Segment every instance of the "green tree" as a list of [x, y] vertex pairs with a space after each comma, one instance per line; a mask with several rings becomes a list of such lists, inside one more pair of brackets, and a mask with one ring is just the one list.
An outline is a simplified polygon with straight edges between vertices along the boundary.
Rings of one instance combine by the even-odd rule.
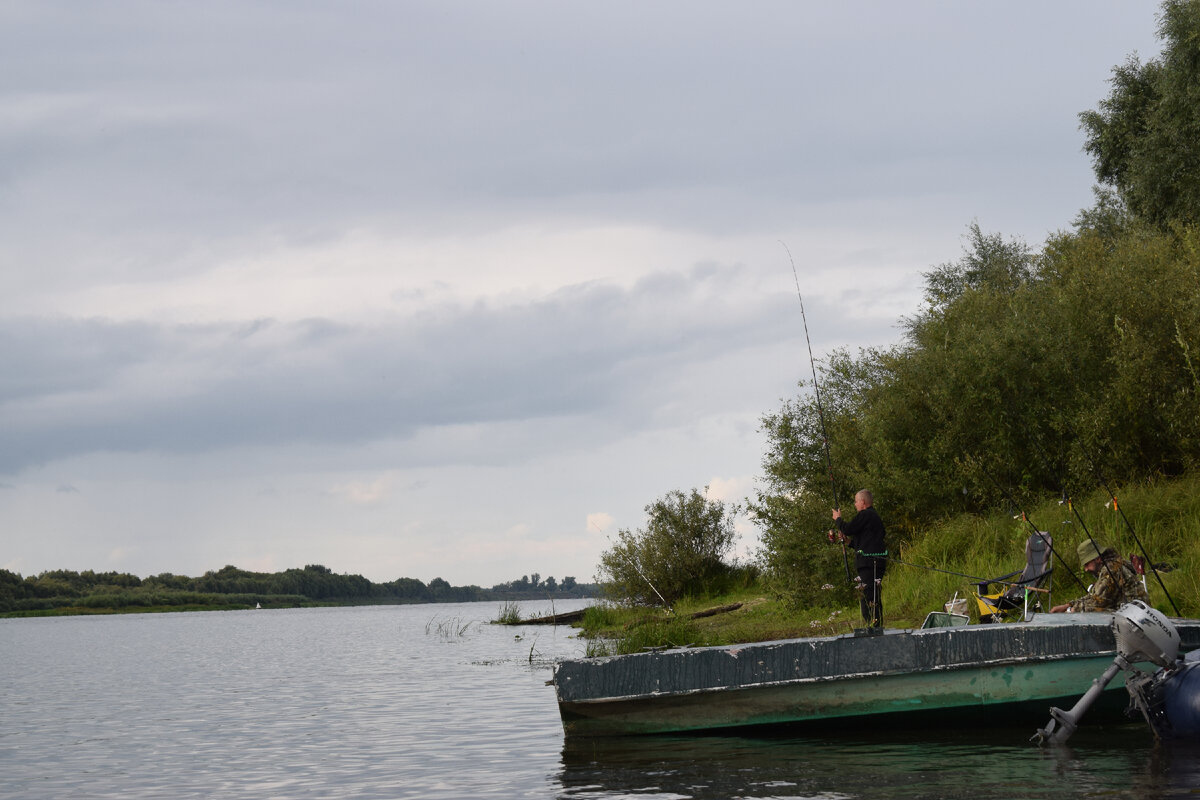
[[0, 611], [9, 611], [14, 607], [15, 601], [22, 599], [26, 596], [26, 590], [24, 582], [19, 574], [0, 568]]
[[399, 578], [385, 586], [390, 595], [397, 598], [409, 600], [424, 600], [429, 599], [430, 595], [428, 588], [420, 579], [406, 578]]
[[[924, 294], [929, 316], [945, 309], [969, 290], [990, 290], [1010, 295], [1030, 280], [1033, 274], [1034, 260], [1027, 245], [1016, 239], [1005, 240], [1000, 234], [985, 234], [975, 221], [968, 228], [968, 246], [964, 248], [964, 255], [957, 261], [941, 265], [924, 274], [926, 284]], [[921, 321], [919, 317], [909, 322], [913, 326]]]
[[1098, 180], [1115, 188], [1133, 214], [1163, 228], [1173, 221], [1200, 222], [1200, 0], [1165, 0], [1160, 9], [1158, 34], [1164, 45], [1161, 58], [1142, 63], [1135, 55], [1113, 70], [1110, 95], [1099, 102], [1099, 109], [1082, 112], [1080, 119], [1087, 136], [1085, 148], [1091, 155]]
[[633, 532], [626, 529], [619, 530], [615, 546], [601, 554], [599, 570], [605, 593], [618, 601], [641, 604], [670, 604], [685, 596], [700, 596], [717, 588], [730, 569], [724, 560], [737, 540], [734, 522], [740, 510], [737, 505], [707, 499], [701, 491], [692, 488], [690, 495], [676, 489], [645, 507], [648, 517], [646, 528]]
[[430, 594], [434, 600], [448, 602], [454, 600], [454, 588], [450, 583], [439, 577], [436, 577], [429, 582], [428, 587]]
[[[801, 382], [801, 394], [785, 402], [779, 411], [763, 415], [761, 428], [767, 442], [762, 462], [763, 473], [748, 510], [761, 532], [764, 578], [776, 594], [796, 605], [811, 607], [847, 602], [850, 598], [846, 563], [841, 550], [829, 544], [825, 533], [831, 526], [830, 507], [846, 502], [855, 489], [864, 487], [860, 476], [870, 468], [860, 408], [869, 390], [885, 381], [878, 367], [884, 362], [884, 351], [863, 350], [856, 359], [845, 351], [836, 351], [818, 369], [824, 409], [818, 408], [814, 393], [804, 391], [810, 384]], [[886, 514], [886, 495], [876, 492], [876, 506]], [[827, 468], [825, 448], [827, 433], [832, 472]]]
[[[843, 568], [822, 538], [835, 493], [841, 503], [857, 488], [872, 488], [893, 545], [944, 516], [996, 507], [1012, 496], [1023, 504], [1043, 493], [1095, 488], [1100, 467], [1108, 480], [1124, 481], [1176, 475], [1200, 465], [1200, 227], [1181, 226], [1170, 233], [1127, 220], [1115, 226], [1088, 226], [1053, 237], [1035, 258], [974, 228], [963, 260], [929, 274], [925, 308], [905, 322], [905, 341], [893, 348], [834, 352], [820, 369], [825, 426], [812, 394], [802, 394], [762, 420], [767, 442], [761, 488], [750, 509], [761, 528], [767, 577], [782, 595], [805, 605], [819, 604]], [[827, 431], [836, 491], [831, 491], [821, 431]], [[978, 279], [991, 273], [1002, 280]]]
[[177, 575], [167, 572], [146, 578], [143, 582], [145, 586], [162, 589], [183, 590], [191, 588], [193, 579], [187, 576]]

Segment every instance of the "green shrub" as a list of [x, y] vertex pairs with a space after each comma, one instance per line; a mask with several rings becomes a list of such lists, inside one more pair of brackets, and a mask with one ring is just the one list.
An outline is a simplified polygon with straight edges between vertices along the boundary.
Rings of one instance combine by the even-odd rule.
[[635, 532], [623, 529], [618, 532], [617, 541], [612, 548], [602, 553], [598, 571], [606, 597], [621, 603], [669, 606], [683, 597], [709, 595], [720, 589], [729, 579], [732, 567], [724, 562], [736, 539], [734, 520], [739, 510], [737, 506], [707, 499], [699, 490], [693, 488], [688, 496], [677, 489], [646, 507], [648, 518], [646, 528]]

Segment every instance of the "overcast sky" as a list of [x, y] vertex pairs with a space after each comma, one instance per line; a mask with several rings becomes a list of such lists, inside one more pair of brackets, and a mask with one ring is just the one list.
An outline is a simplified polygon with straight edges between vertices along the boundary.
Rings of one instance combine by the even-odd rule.
[[[645, 526], [644, 506], [674, 489], [709, 488], [710, 496], [736, 502], [752, 494], [765, 448], [758, 423], [811, 374], [795, 283], [783, 241], [794, 256], [814, 351], [897, 342], [897, 319], [918, 309], [923, 270], [959, 258], [969, 224], [1038, 246], [1091, 202], [1092, 175], [1077, 117], [1107, 94], [1111, 69], [1130, 55], [1157, 56], [1156, 2], [448, 2], [9, 2], [0, 13], [0, 567], [27, 575], [58, 568], [198, 575], [227, 564], [268, 572], [315, 563], [382, 582], [402, 576], [487, 586], [531, 573], [590, 581], [609, 535]], [[740, 553], [756, 547], [754, 527], [743, 523]]]

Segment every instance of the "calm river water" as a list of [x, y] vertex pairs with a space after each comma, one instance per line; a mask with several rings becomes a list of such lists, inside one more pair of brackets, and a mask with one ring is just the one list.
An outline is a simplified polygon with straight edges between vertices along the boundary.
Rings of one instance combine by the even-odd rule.
[[[546, 685], [554, 659], [581, 655], [586, 647], [569, 628], [509, 627], [487, 624], [500, 612], [498, 603], [189, 613], [0, 620], [0, 796], [7, 798], [570, 798], [951, 798], [1010, 800], [1017, 798], [1144, 798], [1200, 796], [1200, 747], [1155, 745], [1143, 725], [1077, 733], [1069, 748], [1041, 749], [1027, 742], [1030, 730], [1007, 728], [919, 734], [877, 731], [866, 737], [654, 737], [581, 744], [564, 742], [552, 688]], [[521, 605], [526, 617], [550, 607], [540, 603]], [[558, 602], [557, 612], [581, 606]]]

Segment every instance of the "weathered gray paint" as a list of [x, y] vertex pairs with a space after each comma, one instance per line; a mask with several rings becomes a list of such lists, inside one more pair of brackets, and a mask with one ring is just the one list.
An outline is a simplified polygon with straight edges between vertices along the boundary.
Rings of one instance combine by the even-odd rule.
[[[916, 630], [893, 630], [881, 636], [844, 636], [798, 639], [722, 647], [684, 649], [563, 662], [556, 667], [554, 682], [567, 733], [651, 732], [806, 720], [1035, 701], [1081, 694], [1116, 652], [1109, 614], [1040, 615], [1033, 622]], [[1200, 647], [1200, 621], [1177, 621], [1184, 650]]]

